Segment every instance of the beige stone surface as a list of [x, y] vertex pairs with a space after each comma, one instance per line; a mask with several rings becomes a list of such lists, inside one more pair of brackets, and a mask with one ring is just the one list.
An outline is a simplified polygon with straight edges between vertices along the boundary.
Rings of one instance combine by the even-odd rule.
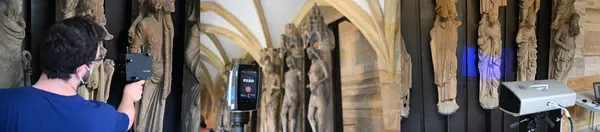
[[351, 22], [343, 22], [339, 24], [340, 42], [340, 64], [342, 91], [342, 111], [344, 131], [351, 132], [376, 132], [384, 130], [383, 121], [383, 114], [380, 90], [378, 82], [377, 66], [377, 57], [366, 39]]
[[[585, 48], [583, 49], [584, 55], [600, 55], [600, 31], [588, 31], [587, 29], [583, 29], [587, 31], [585, 31], [584, 42], [584, 46]], [[597, 17], [600, 18], [600, 16]]]
[[585, 68], [584, 73], [583, 75], [587, 76], [591, 75], [595, 75], [600, 74], [600, 56], [586, 56], [585, 59]]

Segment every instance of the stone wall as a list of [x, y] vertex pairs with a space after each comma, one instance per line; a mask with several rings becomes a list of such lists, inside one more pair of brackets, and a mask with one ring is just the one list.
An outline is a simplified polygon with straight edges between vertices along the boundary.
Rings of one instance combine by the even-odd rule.
[[383, 123], [381, 101], [381, 96], [379, 91], [377, 71], [377, 58], [376, 54], [366, 39], [352, 23], [347, 21], [339, 23], [339, 39], [340, 59], [342, 94], [343, 130], [349, 132], [360, 132], [383, 131]]
[[[581, 28], [581, 33], [576, 40], [577, 46], [577, 50], [575, 58], [575, 63], [573, 68], [569, 74], [567, 85], [575, 91], [581, 91], [592, 90], [592, 82], [600, 82], [600, 0], [577, 0], [575, 4], [576, 11], [582, 16], [579, 23]], [[589, 111], [582, 107], [575, 106], [568, 109], [573, 117], [575, 129], [577, 131], [589, 130]], [[563, 122], [563, 131], [567, 131], [570, 127], [568, 122]], [[596, 122], [600, 125], [600, 118]], [[596, 116], [600, 117], [600, 113]]]

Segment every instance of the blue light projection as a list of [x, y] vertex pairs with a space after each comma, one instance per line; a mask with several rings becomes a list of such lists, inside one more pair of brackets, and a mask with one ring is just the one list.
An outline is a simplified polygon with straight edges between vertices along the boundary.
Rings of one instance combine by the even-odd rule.
[[[477, 63], [478, 65], [477, 47], [471, 47], [465, 46], [464, 45], [462, 54], [461, 71], [461, 75], [464, 77], [477, 77], [478, 70]], [[502, 57], [501, 59], [502, 61], [500, 65], [501, 68], [500, 73], [500, 77], [504, 79], [504, 76], [515, 76], [516, 74], [516, 64], [514, 64], [516, 59], [516, 55], [513, 49], [509, 48], [503, 48], [502, 51]], [[506, 71], [511, 71], [509, 72], [504, 72]]]

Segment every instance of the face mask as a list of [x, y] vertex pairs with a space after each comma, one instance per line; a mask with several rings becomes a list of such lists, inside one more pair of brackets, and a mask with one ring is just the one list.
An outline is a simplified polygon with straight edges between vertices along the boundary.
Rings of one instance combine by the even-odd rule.
[[80, 82], [79, 86], [83, 85], [85, 81], [87, 81], [91, 75], [93, 71], [90, 69], [92, 68], [90, 68], [86, 65], [85, 64], [86, 69], [87, 69], [89, 74], [83, 76], [85, 77], [81, 78], [83, 77], [79, 77], [80, 81]]

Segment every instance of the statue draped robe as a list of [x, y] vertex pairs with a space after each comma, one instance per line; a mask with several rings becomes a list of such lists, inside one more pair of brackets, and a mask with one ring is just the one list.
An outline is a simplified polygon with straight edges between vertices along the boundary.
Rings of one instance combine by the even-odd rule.
[[133, 24], [135, 28], [132, 38], [131, 48], [134, 53], [139, 52], [142, 45], [144, 45], [147, 53], [148, 52], [152, 53], [152, 75], [151, 79], [146, 81], [142, 96], [142, 100], [138, 101], [137, 116], [135, 126], [135, 131], [153, 131], [157, 132], [162, 130], [165, 108], [165, 101], [170, 92], [171, 80], [171, 73], [173, 37], [174, 33], [173, 28], [173, 24], [171, 19], [170, 12], [166, 12], [162, 10], [156, 10], [155, 12], [151, 12], [138, 22]]

